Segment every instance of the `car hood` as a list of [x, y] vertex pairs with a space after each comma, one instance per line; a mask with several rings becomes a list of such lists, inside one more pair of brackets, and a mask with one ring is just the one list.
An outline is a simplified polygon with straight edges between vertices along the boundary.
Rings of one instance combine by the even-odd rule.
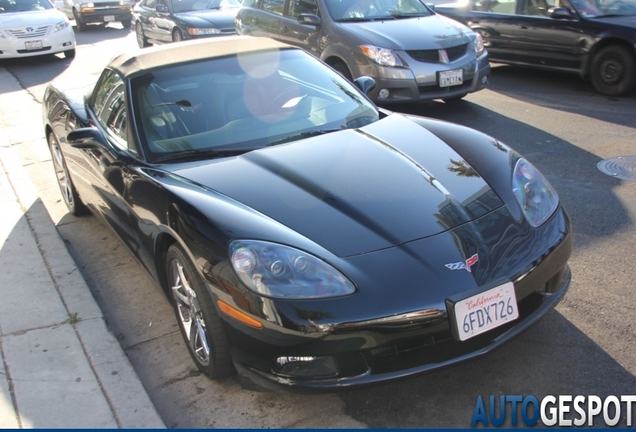
[[51, 9], [47, 10], [29, 11], [25, 12], [9, 13], [2, 14], [2, 19], [0, 23], [0, 27], [5, 28], [28, 26], [33, 26], [50, 24], [54, 24], [67, 19], [63, 13], [55, 9]]
[[234, 27], [234, 19], [239, 8], [230, 8], [232, 9], [208, 10], [201, 10], [177, 13], [174, 16], [191, 25], [199, 27], [207, 27], [211, 26], [217, 28], [225, 28]]
[[470, 32], [461, 24], [440, 15], [432, 15], [423, 17], [393, 20], [344, 23], [339, 24], [346, 29], [364, 39], [369, 43], [381, 47], [396, 50], [443, 49], [467, 43], [471, 40]]
[[612, 25], [617, 25], [628, 28], [632, 29], [636, 29], [636, 19], [633, 15], [626, 16], [616, 16], [593, 18], [587, 18], [592, 21], [606, 23]]
[[501, 206], [502, 202], [480, 175], [458, 154], [444, 142], [421, 126], [403, 116], [395, 114], [357, 130], [346, 130], [250, 152], [241, 156], [174, 167], [173, 173], [230, 197], [285, 225], [340, 257], [344, 257], [387, 248], [440, 233], [475, 219]]

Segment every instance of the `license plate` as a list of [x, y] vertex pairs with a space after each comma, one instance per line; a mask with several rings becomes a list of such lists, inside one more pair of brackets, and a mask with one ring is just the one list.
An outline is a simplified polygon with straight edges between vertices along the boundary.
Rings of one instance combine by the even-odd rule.
[[446, 87], [463, 84], [463, 69], [458, 69], [460, 70], [456, 70], [444, 71], [438, 72], [439, 76], [438, 75], [439, 87]]
[[25, 42], [25, 46], [26, 50], [36, 50], [41, 49], [43, 48], [43, 44], [41, 40], [36, 40], [38, 41], [27, 41]]
[[454, 308], [454, 312], [459, 339], [463, 341], [502, 325], [515, 319], [519, 316], [513, 282], [509, 282], [455, 303]]
[[110, 22], [115, 21], [115, 16], [111, 15], [107, 15], [103, 17], [105, 23], [106, 22]]

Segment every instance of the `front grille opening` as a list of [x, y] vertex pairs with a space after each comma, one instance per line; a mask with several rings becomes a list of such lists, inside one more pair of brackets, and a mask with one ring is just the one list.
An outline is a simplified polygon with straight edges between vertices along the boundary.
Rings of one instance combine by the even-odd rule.
[[[426, 63], [444, 63], [439, 60], [445, 57], [440, 52], [440, 50], [434, 49], [436, 50], [408, 50], [406, 51], [409, 56], [418, 61]], [[467, 51], [468, 44], [461, 45], [445, 49], [449, 62], [455, 61], [465, 55]]]
[[442, 363], [474, 352], [484, 348], [491, 344], [493, 340], [513, 327], [537, 309], [543, 302], [543, 294], [533, 293], [519, 302], [519, 319], [462, 342], [453, 338], [450, 328], [443, 332], [413, 340], [384, 347], [379, 347], [365, 352], [366, 360], [370, 366], [372, 375], [394, 372], [431, 364]]

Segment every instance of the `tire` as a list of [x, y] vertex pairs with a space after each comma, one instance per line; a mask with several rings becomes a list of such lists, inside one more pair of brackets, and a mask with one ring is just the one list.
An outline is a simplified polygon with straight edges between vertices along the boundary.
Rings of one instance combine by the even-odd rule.
[[148, 47], [152, 45], [153, 44], [149, 43], [143, 31], [142, 23], [138, 22], [137, 21], [135, 28], [136, 37], [137, 41], [139, 47], [142, 48]]
[[189, 352], [197, 367], [201, 372], [213, 379], [225, 378], [233, 373], [234, 369], [229, 350], [229, 346], [221, 321], [214, 304], [201, 277], [181, 247], [174, 243], [166, 252], [166, 271], [167, 281], [175, 314], [183, 337]]
[[125, 29], [130, 29], [132, 24], [131, 20], [123, 20], [125, 21], [121, 21], [122, 27]]
[[338, 72], [346, 79], [351, 82], [353, 82], [353, 79], [351, 73], [349, 69], [345, 63], [341, 61], [338, 61], [331, 65], [333, 69], [334, 69]]
[[172, 36], [172, 41], [175, 42], [179, 42], [184, 40], [183, 35], [183, 34], [180, 29], [178, 29], [178, 28], [174, 30]]
[[633, 90], [636, 84], [636, 60], [631, 52], [626, 47], [618, 45], [613, 45], [604, 48], [595, 55], [592, 61], [590, 75], [591, 81], [596, 91], [605, 96], [619, 96], [624, 95]]
[[61, 150], [57, 139], [52, 132], [47, 136], [47, 140], [51, 154], [57, 180], [64, 202], [69, 212], [76, 216], [81, 216], [88, 213], [88, 209], [81, 199], [69, 175], [65, 160]]
[[76, 54], [76, 50], [74, 49], [70, 50], [68, 50], [63, 53], [65, 58], [67, 59], [71, 59], [75, 58]]
[[73, 8], [73, 15], [76, 22], [76, 27], [77, 31], [86, 31], [87, 29], [87, 24], [82, 21], [80, 16], [77, 11]]

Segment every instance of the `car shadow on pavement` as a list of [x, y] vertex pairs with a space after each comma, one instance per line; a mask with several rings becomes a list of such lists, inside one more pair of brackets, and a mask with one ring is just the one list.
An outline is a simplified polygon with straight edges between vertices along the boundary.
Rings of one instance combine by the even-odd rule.
[[86, 29], [80, 32], [74, 24], [73, 30], [74, 28], [76, 39], [76, 45], [79, 47], [85, 45], [90, 45], [101, 41], [122, 39], [128, 37], [131, 33], [131, 29], [126, 29], [122, 27], [120, 23], [111, 23], [107, 24], [87, 24]]
[[[340, 395], [346, 404], [345, 413], [373, 428], [469, 428], [478, 396], [482, 396], [487, 410], [490, 394], [498, 398], [503, 395], [535, 396], [540, 402], [545, 395], [598, 395], [603, 399], [609, 395], [633, 394], [636, 383], [635, 377], [559, 312], [554, 311], [518, 338], [493, 353], [473, 361], [437, 372], [408, 379], [381, 387], [344, 392]], [[623, 404], [619, 426], [626, 427], [626, 410]], [[511, 409], [508, 403], [505, 427], [511, 427]], [[594, 426], [599, 427], [605, 426], [602, 415], [595, 419]], [[566, 419], [579, 418], [570, 406], [570, 412], [565, 414]], [[519, 406], [517, 416], [519, 426], [523, 426]], [[569, 309], [562, 304], [559, 309]]]
[[614, 97], [604, 96], [596, 92], [589, 81], [585, 81], [577, 74], [563, 72], [547, 71], [504, 65], [492, 65], [489, 89], [500, 94], [533, 104], [597, 119], [610, 123], [628, 126], [633, 126], [633, 114], [636, 110], [636, 92], [620, 97]]

